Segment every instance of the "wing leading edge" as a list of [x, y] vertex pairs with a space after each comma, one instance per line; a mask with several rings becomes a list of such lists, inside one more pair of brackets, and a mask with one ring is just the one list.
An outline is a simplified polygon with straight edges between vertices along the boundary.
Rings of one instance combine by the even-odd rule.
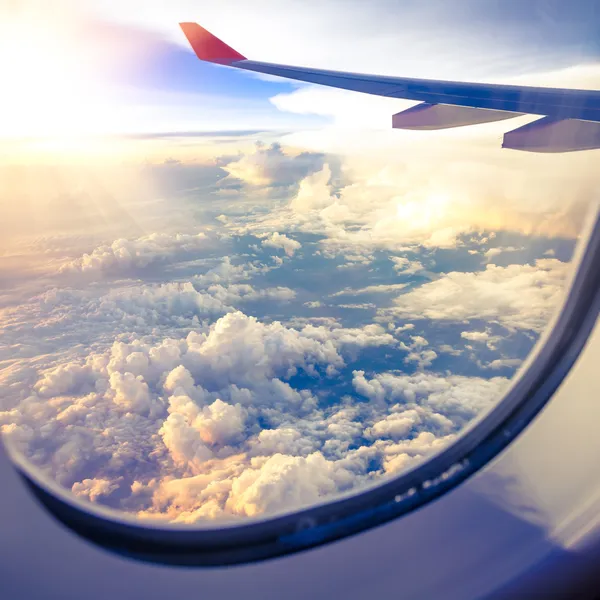
[[359, 74], [275, 64], [250, 60], [195, 23], [180, 23], [181, 27], [198, 58], [204, 61], [300, 81], [393, 98], [413, 100], [422, 103], [392, 116], [392, 128], [425, 130], [440, 129], [504, 120], [527, 114], [539, 115], [543, 118], [505, 134], [502, 147], [537, 152], [564, 152], [600, 148], [600, 91], [456, 82]]

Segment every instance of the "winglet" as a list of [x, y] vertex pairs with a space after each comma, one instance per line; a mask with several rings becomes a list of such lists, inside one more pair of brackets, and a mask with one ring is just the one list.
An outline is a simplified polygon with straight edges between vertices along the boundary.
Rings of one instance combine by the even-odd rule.
[[180, 26], [197, 56], [200, 60], [226, 65], [232, 64], [237, 61], [245, 60], [247, 58], [230, 47], [208, 31], [196, 23], [180, 23]]

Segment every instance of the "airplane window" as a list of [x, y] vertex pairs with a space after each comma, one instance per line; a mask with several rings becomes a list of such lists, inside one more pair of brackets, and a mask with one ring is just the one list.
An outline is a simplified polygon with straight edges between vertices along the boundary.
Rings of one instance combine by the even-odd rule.
[[[299, 76], [254, 62], [235, 69], [246, 57], [218, 40], [207, 55], [195, 29], [177, 27], [178, 15], [114, 9], [108, 1], [104, 9], [11, 9], [1, 21], [0, 62], [8, 80], [0, 126], [0, 431], [24, 473], [47, 485], [36, 491], [48, 504], [59, 488], [90, 507], [153, 527], [184, 526], [196, 531], [251, 523], [343, 499], [350, 504], [365, 488], [374, 491], [452, 447], [466, 429], [498, 406], [566, 297], [574, 253], [597, 200], [598, 156], [598, 99], [576, 103], [587, 117], [579, 121], [565, 104], [543, 113], [524, 95], [502, 92], [501, 104], [452, 106], [432, 87], [415, 93], [414, 83], [376, 83], [315, 73]], [[258, 13], [233, 24], [215, 4], [205, 23], [235, 48], [273, 62], [380, 75], [586, 90], [598, 89], [599, 66], [549, 18], [540, 27], [555, 31], [553, 51], [546, 51], [533, 11], [517, 24], [500, 23], [469, 2], [470, 12], [447, 12], [426, 45], [420, 40], [430, 24], [425, 9], [412, 10], [406, 31], [358, 4], [331, 46], [334, 9], [316, 18], [296, 3], [292, 16], [281, 13], [274, 31]], [[414, 481], [397, 500], [410, 500], [424, 480]], [[363, 30], [364, 52], [353, 54], [357, 30]]]

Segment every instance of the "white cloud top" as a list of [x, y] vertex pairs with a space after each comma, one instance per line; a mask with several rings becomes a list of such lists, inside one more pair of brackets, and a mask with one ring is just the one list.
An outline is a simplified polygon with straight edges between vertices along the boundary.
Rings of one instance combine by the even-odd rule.
[[290, 257], [294, 256], [295, 252], [301, 248], [301, 244], [285, 235], [275, 232], [262, 241], [262, 246], [265, 247], [278, 248], [283, 249], [287, 256]]
[[538, 259], [534, 265], [521, 265], [515, 264], [503, 267], [488, 264], [484, 271], [474, 272], [451, 272], [410, 292], [398, 297], [391, 312], [402, 318], [463, 321], [478, 319], [499, 323], [510, 328], [527, 329], [539, 332], [544, 328], [562, 298], [568, 265], [555, 259]]

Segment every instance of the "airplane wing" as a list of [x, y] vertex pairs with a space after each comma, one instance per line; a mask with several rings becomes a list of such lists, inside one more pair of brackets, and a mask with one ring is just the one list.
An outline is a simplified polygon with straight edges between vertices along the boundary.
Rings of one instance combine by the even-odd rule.
[[180, 23], [181, 27], [198, 58], [204, 61], [295, 80], [387, 97], [420, 101], [417, 105], [392, 116], [392, 127], [400, 129], [427, 130], [441, 129], [503, 120], [527, 114], [538, 115], [542, 118], [505, 134], [502, 147], [535, 152], [565, 152], [600, 148], [600, 91], [458, 82], [370, 75], [284, 65], [249, 60], [196, 23]]

